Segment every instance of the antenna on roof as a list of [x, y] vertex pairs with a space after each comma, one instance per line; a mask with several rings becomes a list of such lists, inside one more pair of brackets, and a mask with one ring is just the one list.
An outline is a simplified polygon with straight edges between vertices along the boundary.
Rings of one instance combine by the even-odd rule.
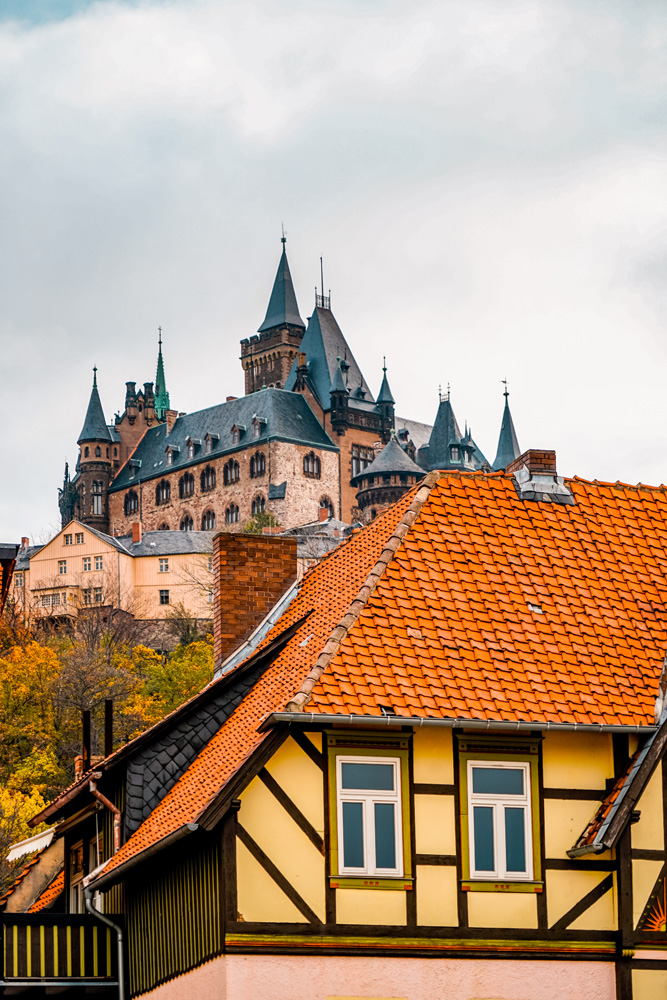
[[387, 369], [386, 362], [386, 356], [383, 356], [383, 372], [386, 376]]
[[442, 402], [442, 387], [440, 383], [438, 387], [439, 402]]
[[162, 343], [161, 336], [162, 330], [161, 326], [158, 327], [159, 335], [159, 345], [160, 347]]
[[324, 291], [323, 270], [323, 258], [321, 255], [320, 259], [321, 269], [321, 293], [323, 299], [324, 297]]
[[450, 384], [448, 381], [447, 386], [447, 393], [446, 398], [448, 402], [450, 399]]
[[508, 381], [505, 377], [505, 379], [500, 380], [502, 384], [504, 384], [505, 387], [503, 395], [504, 395], [506, 402], [509, 395], [508, 386]]
[[93, 383], [93, 387], [97, 387], [96, 376], [97, 370], [97, 366], [94, 366], [93, 369], [94, 376]]
[[281, 232], [282, 230], [281, 242], [283, 245], [283, 249], [285, 249], [286, 241], [286, 233], [284, 229], [284, 225], [285, 224], [281, 223]]

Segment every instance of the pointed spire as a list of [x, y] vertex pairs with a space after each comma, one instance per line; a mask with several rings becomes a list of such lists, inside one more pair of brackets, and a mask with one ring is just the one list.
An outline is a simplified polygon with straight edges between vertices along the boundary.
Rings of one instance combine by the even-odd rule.
[[161, 326], [157, 328], [159, 332], [157, 370], [155, 384], [155, 394], [154, 403], [156, 416], [158, 420], [164, 420], [166, 411], [170, 408], [170, 399], [169, 394], [166, 388], [166, 381], [164, 371], [164, 366], [162, 352]]
[[98, 390], [96, 376], [97, 368], [93, 367], [94, 376], [92, 389], [84, 424], [78, 439], [79, 444], [85, 441], [111, 441], [111, 436], [104, 415]]
[[283, 228], [281, 257], [264, 321], [257, 331], [261, 332], [281, 326], [288, 325], [305, 329], [305, 325], [300, 315], [286, 254], [286, 238]]
[[504, 395], [505, 400], [497, 451], [492, 468], [496, 471], [506, 468], [509, 463], [519, 456], [521, 452], [508, 403], [509, 393], [507, 387], [507, 380], [502, 380], [505, 386]]
[[383, 378], [380, 390], [377, 399], [377, 403], [395, 403], [387, 378], [387, 374], [386, 357], [383, 360]]

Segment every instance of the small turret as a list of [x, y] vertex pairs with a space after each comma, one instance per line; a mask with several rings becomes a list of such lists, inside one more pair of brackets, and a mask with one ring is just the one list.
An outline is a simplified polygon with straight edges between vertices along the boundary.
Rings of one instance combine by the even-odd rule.
[[343, 435], [348, 422], [348, 394], [343, 375], [343, 371], [340, 357], [338, 357], [335, 372], [330, 391], [331, 407], [331, 425], [333, 430], [339, 435]]
[[496, 456], [492, 467], [494, 471], [505, 469], [509, 464], [521, 455], [521, 451], [515, 430], [508, 402], [509, 393], [507, 387], [507, 383], [505, 380], [504, 398], [505, 400]]
[[108, 515], [107, 492], [112, 476], [112, 459], [111, 455], [112, 437], [106, 422], [98, 390], [95, 366], [92, 390], [83, 427], [78, 440], [80, 449], [77, 467], [76, 486], [79, 520], [104, 532], [108, 532]]
[[357, 489], [357, 501], [362, 521], [367, 524], [374, 519], [380, 511], [391, 505], [421, 480], [425, 472], [404, 452], [396, 437], [395, 432], [392, 428], [388, 443], [376, 458], [350, 481]]
[[[158, 355], [154, 397], [154, 403], [155, 415], [159, 421], [164, 421], [165, 417], [166, 411], [170, 409], [170, 398], [169, 393], [166, 388], [162, 350], [161, 327], [159, 327]], [[151, 391], [152, 392], [153, 387], [150, 383]]]
[[69, 471], [69, 465], [66, 461], [65, 465], [63, 485], [59, 491], [59, 498], [58, 503], [61, 516], [61, 526], [64, 527], [72, 520], [78, 517], [78, 503], [79, 499], [77, 490], [75, 484], [71, 481]]
[[386, 443], [389, 441], [390, 435], [395, 426], [395, 401], [388, 382], [387, 375], [386, 357], [383, 360], [383, 377], [381, 387], [377, 399], [377, 405], [380, 412], [381, 422], [381, 430], [382, 440]]

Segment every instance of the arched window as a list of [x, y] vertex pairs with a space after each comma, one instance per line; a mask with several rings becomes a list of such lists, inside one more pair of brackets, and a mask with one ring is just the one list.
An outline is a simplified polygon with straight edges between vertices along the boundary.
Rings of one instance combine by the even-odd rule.
[[170, 449], [166, 453], [166, 463], [167, 465], [171, 465], [173, 461], [173, 453]]
[[252, 516], [255, 517], [260, 514], [265, 512], [265, 499], [263, 495], [259, 494], [252, 500]]
[[188, 442], [187, 447], [187, 455], [188, 459], [190, 459], [194, 457], [195, 447], [193, 442]]
[[190, 473], [185, 473], [179, 481], [179, 497], [183, 498], [194, 495], [195, 485], [194, 475]]
[[117, 455], [117, 449], [118, 448], [114, 447], [114, 456], [116, 459]]
[[330, 498], [326, 496], [321, 496], [319, 503], [320, 510], [327, 509], [329, 517], [334, 518], [334, 507], [332, 502]]
[[158, 505], [166, 503], [170, 501], [171, 489], [169, 481], [163, 479], [156, 488], [156, 504]]
[[89, 447], [87, 446], [85, 446], [84, 451], [84, 457], [88, 457], [89, 455]]
[[93, 515], [103, 515], [103, 483], [100, 481], [93, 481], [92, 512]]
[[162, 522], [158, 527], [157, 531], [166, 531], [170, 530], [168, 523], [164, 522]]
[[237, 523], [239, 520], [239, 507], [233, 504], [225, 510], [225, 523], [228, 524]]
[[124, 501], [124, 512], [126, 516], [136, 513], [139, 506], [137, 493], [133, 490], [130, 490], [126, 495]]
[[95, 457], [101, 457], [101, 450], [100, 446], [96, 446], [95, 451]]
[[205, 453], [207, 454], [211, 453], [212, 449], [212, 440], [208, 435], [205, 440]]
[[215, 530], [216, 526], [216, 517], [214, 511], [208, 510], [203, 514], [202, 521], [202, 531], [211, 531]]
[[303, 461], [303, 471], [306, 476], [317, 479], [321, 478], [321, 459], [312, 452], [305, 455]]
[[201, 491], [204, 492], [208, 491], [214, 488], [216, 484], [216, 473], [214, 468], [208, 465], [201, 474], [200, 479], [200, 483]]
[[186, 514], [182, 519], [180, 523], [180, 531], [193, 531], [193, 520], [191, 516]]
[[238, 461], [231, 459], [224, 465], [223, 476], [224, 485], [229, 485], [238, 481], [240, 477], [240, 469]]
[[257, 478], [263, 476], [266, 470], [266, 462], [264, 452], [257, 452], [251, 457], [250, 464], [250, 474], [251, 478]]

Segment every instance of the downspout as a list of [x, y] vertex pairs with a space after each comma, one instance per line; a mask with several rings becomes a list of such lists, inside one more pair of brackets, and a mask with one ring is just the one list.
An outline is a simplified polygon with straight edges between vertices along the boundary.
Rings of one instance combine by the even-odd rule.
[[[117, 940], [118, 988], [118, 1000], [125, 1000], [124, 963], [124, 945], [122, 928], [94, 907], [91, 888], [84, 882], [84, 894], [86, 910], [95, 918], [116, 932]], [[97, 789], [96, 781], [101, 776], [101, 772], [93, 772], [93, 776], [89, 782], [89, 791], [99, 802], [112, 812], [114, 819], [114, 842], [113, 855], [117, 853], [120, 848], [121, 824], [121, 812], [107, 797]]]

